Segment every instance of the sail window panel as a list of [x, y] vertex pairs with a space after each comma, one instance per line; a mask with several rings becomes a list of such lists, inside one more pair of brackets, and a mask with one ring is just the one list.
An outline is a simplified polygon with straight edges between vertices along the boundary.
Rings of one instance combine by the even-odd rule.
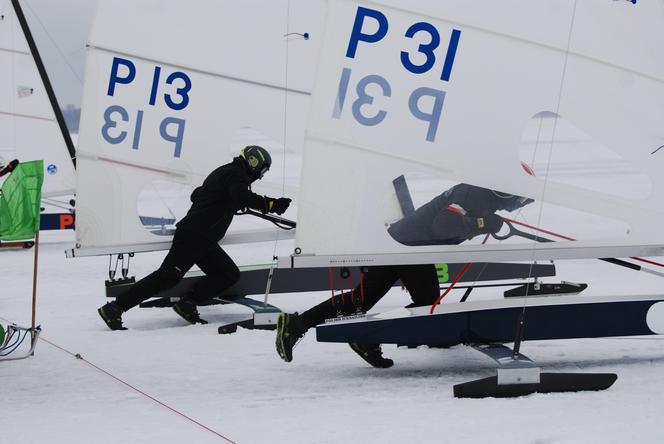
[[547, 180], [628, 199], [637, 200], [644, 200], [651, 195], [653, 185], [649, 176], [636, 165], [582, 131], [565, 118], [549, 112], [542, 112], [531, 119], [525, 127], [520, 146], [520, 157], [522, 161], [532, 166], [536, 176]]
[[146, 230], [152, 234], [159, 236], [168, 236], [172, 235], [175, 229], [175, 224], [185, 216], [190, 206], [190, 195], [193, 190], [192, 186], [160, 180], [156, 180], [150, 182], [142, 188], [138, 196], [137, 205], [137, 214], [142, 225]]

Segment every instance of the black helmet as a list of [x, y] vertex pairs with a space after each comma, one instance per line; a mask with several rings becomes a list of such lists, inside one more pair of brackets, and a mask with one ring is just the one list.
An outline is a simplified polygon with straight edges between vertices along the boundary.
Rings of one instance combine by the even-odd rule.
[[272, 162], [270, 154], [262, 147], [255, 145], [246, 146], [240, 153], [240, 156], [245, 160], [253, 180], [261, 179], [265, 173], [269, 170]]

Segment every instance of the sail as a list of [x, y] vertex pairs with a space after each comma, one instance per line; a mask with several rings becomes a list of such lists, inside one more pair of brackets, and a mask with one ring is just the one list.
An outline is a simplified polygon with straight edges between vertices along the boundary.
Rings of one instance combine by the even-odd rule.
[[[298, 229], [294, 254], [280, 262], [284, 266], [326, 266], [492, 260], [522, 260], [663, 254], [664, 178], [661, 173], [664, 162], [664, 104], [664, 59], [659, 50], [664, 37], [661, 2], [544, 0], [532, 2], [482, 0], [469, 2], [430, 0], [404, 3], [393, 0], [381, 0], [366, 4], [353, 1], [330, 1], [307, 130], [298, 211]], [[436, 237], [430, 233], [447, 228], [431, 222], [419, 232], [406, 230], [403, 239], [394, 234], [405, 214], [400, 211], [393, 181], [402, 176], [407, 180], [416, 212], [457, 185], [476, 187], [497, 198], [522, 200], [511, 212], [497, 205], [488, 212], [560, 235], [555, 242], [534, 242], [532, 229], [512, 225], [532, 236], [508, 235], [505, 223], [502, 227], [503, 241], [476, 235], [470, 239]], [[489, 232], [484, 218], [476, 217], [478, 232]]]
[[54, 110], [49, 100], [48, 94], [10, 0], [0, 0], [0, 156], [5, 163], [17, 158], [21, 161], [44, 160], [44, 181], [42, 193], [43, 197], [73, 194], [75, 186], [74, 166], [63, 135], [58, 124]]
[[[324, 2], [307, 0], [243, 1], [200, 0], [195, 2], [152, 0], [99, 1], [89, 41], [83, 99], [77, 170], [77, 213], [76, 230], [77, 256], [92, 251], [135, 251], [168, 247], [169, 237], [141, 225], [140, 215], [153, 217], [157, 202], [166, 206], [165, 193], [178, 197], [179, 203], [168, 203], [165, 217], [180, 218], [189, 206], [188, 195], [216, 167], [228, 162], [247, 143], [269, 144], [295, 157], [295, 163], [300, 156], [324, 17]], [[284, 178], [279, 162], [285, 157], [283, 152], [271, 153], [275, 163], [267, 178], [274, 181], [257, 185], [253, 191], [273, 195], [282, 193], [284, 179], [295, 187], [294, 178]]]

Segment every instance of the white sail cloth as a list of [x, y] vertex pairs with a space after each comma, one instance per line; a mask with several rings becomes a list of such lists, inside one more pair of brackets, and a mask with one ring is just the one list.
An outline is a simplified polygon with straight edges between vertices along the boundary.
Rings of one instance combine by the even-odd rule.
[[[442, 261], [517, 260], [663, 254], [664, 190], [664, 150], [652, 154], [664, 141], [664, 61], [659, 48], [664, 39], [660, 2], [624, 2], [552, 0], [525, 3], [516, 1], [421, 1], [404, 3], [391, 0], [381, 0], [366, 5], [351, 1], [330, 2], [308, 126], [299, 205], [296, 253], [281, 264], [288, 266], [371, 265], [394, 263], [430, 263]], [[438, 178], [443, 184], [467, 183], [536, 200], [522, 214], [529, 222], [573, 236], [580, 223], [597, 227], [600, 233], [604, 224], [618, 228], [597, 239], [534, 245], [532, 241], [474, 243], [451, 246], [404, 246], [392, 240], [385, 228], [396, 216], [392, 180], [401, 175]], [[548, 178], [548, 161], [535, 166], [537, 177], [526, 174], [520, 166], [523, 135], [532, 117], [546, 111], [561, 117], [551, 139], [537, 141], [555, 156], [568, 150], [578, 157], [568, 162], [566, 174], [580, 183], [589, 177], [576, 167], [580, 155], [588, 165], [594, 161], [586, 143], [569, 137], [562, 119], [585, 134], [650, 181], [650, 192], [640, 199], [624, 198], [624, 194], [574, 184], [574, 180], [556, 181]], [[446, 189], [440, 188], [419, 200], [421, 205]], [[631, 186], [616, 173], [612, 186]]]
[[[100, 1], [89, 41], [78, 159], [77, 244], [80, 255], [87, 249], [102, 249], [107, 252], [138, 251], [160, 241], [158, 248], [164, 248], [163, 241], [141, 225], [137, 208], [138, 195], [157, 180], [196, 186], [216, 167], [229, 161], [238, 150], [233, 138], [243, 127], [251, 127], [295, 153], [301, 152], [318, 45], [324, 14], [321, 1], [234, 1], [200, 0], [189, 2], [169, 0]], [[274, 167], [266, 179], [282, 179]], [[300, 34], [309, 33], [310, 39], [296, 34], [287, 37], [288, 30]], [[274, 194], [282, 188], [274, 185], [271, 189]]]
[[45, 88], [10, 0], [0, 0], [0, 155], [6, 163], [18, 157], [19, 161], [44, 160], [45, 169], [42, 196], [47, 197], [73, 194], [75, 185], [75, 174], [72, 160], [57, 122]]

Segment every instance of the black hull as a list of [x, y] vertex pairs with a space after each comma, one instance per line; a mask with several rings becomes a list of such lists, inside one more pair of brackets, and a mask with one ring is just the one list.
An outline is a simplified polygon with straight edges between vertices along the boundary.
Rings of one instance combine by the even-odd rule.
[[[511, 263], [475, 263], [459, 282], [466, 282], [487, 281], [551, 276], [555, 276], [555, 266], [550, 264], [537, 264], [533, 266], [529, 264]], [[293, 269], [274, 269], [270, 293], [288, 293], [330, 290], [330, 277], [328, 268], [297, 268]], [[265, 293], [269, 272], [268, 266], [259, 269], [242, 271], [240, 281], [220, 294], [219, 297], [231, 298]], [[342, 280], [340, 269], [334, 269], [333, 276], [335, 290], [349, 289], [359, 283], [360, 273], [359, 268], [351, 266], [348, 270], [349, 276]], [[188, 275], [176, 286], [157, 295], [160, 298], [166, 298], [179, 297], [184, 294], [201, 279], [200, 272], [197, 276]], [[446, 285], [466, 264], [448, 264], [446, 275], [440, 277], [440, 285]], [[116, 284], [110, 281], [106, 289], [106, 297], [115, 298], [127, 288], [121, 281]], [[142, 306], [154, 306], [154, 301], [148, 301]], [[400, 281], [396, 281], [395, 286], [401, 286]]]

